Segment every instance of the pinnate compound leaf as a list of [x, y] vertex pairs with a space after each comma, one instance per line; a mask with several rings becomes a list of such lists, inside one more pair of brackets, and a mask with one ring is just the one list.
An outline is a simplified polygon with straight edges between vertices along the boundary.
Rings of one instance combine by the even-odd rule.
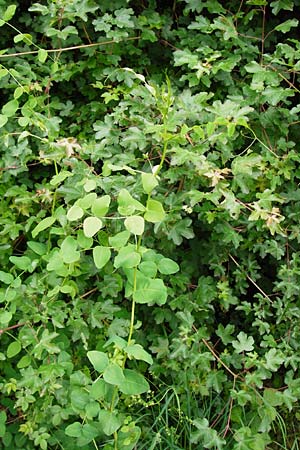
[[95, 351], [87, 351], [87, 356], [94, 368], [97, 372], [101, 373], [105, 370], [109, 363], [109, 361], [108, 357], [105, 352]]
[[142, 374], [136, 372], [136, 371], [128, 369], [124, 369], [124, 379], [120, 385], [119, 386], [120, 391], [124, 394], [131, 395], [139, 395], [148, 391], [149, 391], [150, 387], [147, 381]]
[[163, 206], [159, 201], [150, 199], [147, 201], [146, 212], [144, 216], [144, 217], [146, 221], [154, 223], [161, 222], [165, 217], [165, 212]]
[[85, 219], [83, 223], [83, 230], [86, 237], [92, 237], [102, 228], [103, 224], [101, 220], [99, 218], [95, 217], [89, 217]]
[[134, 216], [127, 217], [124, 222], [124, 224], [127, 230], [133, 234], [138, 235], [142, 235], [144, 231], [144, 220], [143, 218], [139, 216], [133, 215]]
[[44, 244], [39, 242], [33, 241], [28, 241], [27, 244], [28, 247], [35, 253], [41, 256], [46, 254], [47, 252], [47, 246]]
[[120, 447], [123, 450], [132, 450], [137, 448], [137, 443], [141, 435], [141, 428], [132, 424], [128, 427], [122, 427], [120, 431], [118, 433], [118, 443]]
[[70, 221], [75, 221], [79, 219], [84, 215], [84, 211], [83, 210], [80, 206], [74, 205], [69, 209], [69, 210], [67, 214], [67, 219]]
[[97, 400], [105, 398], [106, 392], [107, 394], [108, 387], [111, 388], [111, 385], [107, 384], [103, 379], [104, 378], [98, 378], [92, 385], [90, 390], [90, 394], [92, 398]]
[[111, 200], [109, 195], [105, 195], [104, 197], [98, 198], [93, 202], [92, 207], [92, 214], [97, 217], [101, 217], [100, 218], [105, 216], [109, 209], [110, 202]]
[[140, 272], [147, 277], [152, 278], [153, 278], [156, 276], [157, 272], [157, 265], [152, 261], [144, 261], [140, 263], [139, 268]]
[[110, 248], [102, 246], [97, 246], [93, 248], [93, 256], [94, 262], [97, 268], [100, 269], [104, 267], [110, 259], [111, 255], [111, 251]]
[[96, 190], [97, 185], [96, 181], [94, 179], [90, 179], [86, 181], [83, 187], [85, 191], [86, 192], [90, 192], [94, 190], [95, 188]]
[[82, 426], [82, 432], [78, 439], [78, 447], [82, 447], [81, 448], [85, 446], [94, 440], [99, 434], [99, 430], [97, 426], [93, 424], [89, 424], [87, 423]]
[[43, 231], [48, 228], [54, 223], [56, 219], [55, 218], [51, 216], [52, 217], [47, 217], [42, 220], [32, 231], [32, 237], [34, 238], [42, 231]]
[[254, 348], [253, 343], [254, 345], [254, 340], [252, 336], [250, 336], [248, 337], [246, 333], [242, 332], [240, 332], [237, 336], [237, 340], [233, 341], [232, 344], [235, 349], [238, 353], [247, 352], [249, 352], [253, 350]]
[[173, 274], [179, 271], [179, 267], [177, 263], [171, 259], [167, 258], [163, 258], [159, 260], [158, 265], [158, 269], [160, 273], [168, 275], [171, 274]]
[[119, 386], [124, 380], [124, 376], [123, 369], [118, 365], [114, 363], [110, 363], [105, 369], [103, 375], [104, 380], [108, 383], [114, 385]]

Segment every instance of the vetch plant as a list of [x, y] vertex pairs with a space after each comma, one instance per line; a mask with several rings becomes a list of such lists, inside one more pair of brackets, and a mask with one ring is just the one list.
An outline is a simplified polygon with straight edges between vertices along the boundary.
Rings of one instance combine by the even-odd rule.
[[262, 1], [196, 2], [192, 0], [157, 2], [63, 0], [29, 4], [0, 2], [0, 81], [2, 101], [0, 115], [0, 200], [1, 216], [0, 239], [0, 351], [1, 391], [0, 426], [1, 448], [59, 450], [88, 449], [190, 449], [259, 450], [297, 448], [299, 440], [299, 211], [299, 116], [299, 52], [297, 3], [290, 0]]

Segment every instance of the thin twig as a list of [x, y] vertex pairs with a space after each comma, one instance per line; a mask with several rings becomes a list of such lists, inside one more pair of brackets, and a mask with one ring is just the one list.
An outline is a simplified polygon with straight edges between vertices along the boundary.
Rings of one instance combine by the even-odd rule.
[[[112, 44], [116, 44], [120, 42], [132, 40], [138, 40], [141, 38], [138, 36], [133, 37], [125, 38], [124, 40], [120, 41], [113, 40], [100, 42], [99, 43], [83, 44], [81, 45], [62, 48], [52, 49], [44, 49], [49, 53], [60, 52], [75, 50], [85, 48], [89, 48], [104, 45]], [[20, 52], [18, 53], [4, 54], [0, 55], [0, 58], [4, 58], [17, 57], [32, 54], [38, 54], [39, 50], [35, 50], [33, 51]]]
[[26, 323], [22, 323], [20, 324], [13, 325], [11, 326], [6, 328], [0, 329], [0, 335], [6, 332], [16, 328], [21, 327], [26, 325]]
[[97, 288], [98, 287], [94, 288], [81, 295], [79, 298], [82, 299], [95, 292], [99, 289]]
[[[230, 428], [231, 416], [233, 405], [233, 400], [232, 396], [230, 400], [229, 411], [227, 421], [224, 431], [223, 436], [223, 438], [225, 438]], [[235, 388], [235, 384], [236, 380], [235, 378], [233, 381], [233, 389]]]
[[[265, 293], [255, 281], [246, 273], [246, 276], [249, 281], [256, 287], [267, 300], [271, 303], [273, 303], [269, 296]], [[229, 256], [236, 265], [241, 269], [242, 269], [241, 265], [239, 264], [231, 254], [229, 254]]]
[[221, 365], [231, 374], [234, 378], [235, 379], [239, 378], [239, 375], [233, 372], [220, 358], [216, 353], [214, 350], [206, 340], [207, 339], [202, 338], [202, 341], [209, 350]]

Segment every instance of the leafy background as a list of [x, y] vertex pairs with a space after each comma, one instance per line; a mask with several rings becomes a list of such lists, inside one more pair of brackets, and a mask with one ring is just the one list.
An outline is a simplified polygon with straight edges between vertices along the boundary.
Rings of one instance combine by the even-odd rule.
[[199, 1], [51, 0], [39, 3], [1, 0], [1, 40], [0, 65], [1, 101], [1, 181], [0, 282], [1, 369], [0, 448], [40, 449], [210, 449], [251, 450], [299, 448], [300, 355], [299, 300], [300, 263], [299, 248], [299, 88], [300, 48], [297, 13], [300, 0]]

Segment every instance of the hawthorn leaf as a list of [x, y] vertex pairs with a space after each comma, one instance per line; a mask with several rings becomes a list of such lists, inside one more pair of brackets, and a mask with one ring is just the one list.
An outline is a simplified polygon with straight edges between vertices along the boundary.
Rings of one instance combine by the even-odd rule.
[[234, 340], [232, 343], [233, 346], [238, 353], [247, 352], [251, 352], [254, 348], [254, 340], [252, 336], [247, 336], [247, 334], [243, 332], [240, 332], [237, 336], [237, 340]]

